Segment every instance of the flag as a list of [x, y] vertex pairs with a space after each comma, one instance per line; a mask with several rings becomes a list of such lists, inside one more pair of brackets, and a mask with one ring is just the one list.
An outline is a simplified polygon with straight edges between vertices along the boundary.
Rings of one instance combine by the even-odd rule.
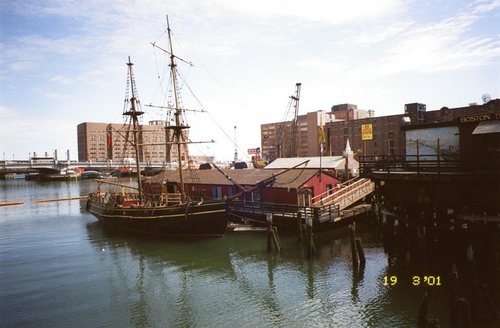
[[323, 144], [324, 143], [326, 138], [325, 139], [324, 125], [323, 120], [321, 115], [320, 119], [319, 126], [318, 140], [319, 144]]

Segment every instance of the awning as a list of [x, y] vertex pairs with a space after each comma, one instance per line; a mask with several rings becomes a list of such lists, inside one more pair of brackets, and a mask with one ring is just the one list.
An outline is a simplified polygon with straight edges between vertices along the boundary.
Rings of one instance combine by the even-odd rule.
[[481, 134], [500, 133], [500, 120], [494, 120], [492, 121], [484, 121], [479, 123], [475, 129], [472, 134], [474, 135]]

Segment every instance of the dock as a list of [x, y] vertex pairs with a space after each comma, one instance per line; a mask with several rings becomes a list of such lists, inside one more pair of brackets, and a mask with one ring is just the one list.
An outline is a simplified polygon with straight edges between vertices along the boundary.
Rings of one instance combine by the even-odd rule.
[[238, 201], [233, 201], [231, 207], [231, 213], [244, 221], [246, 219], [263, 224], [270, 220], [276, 226], [285, 231], [296, 231], [298, 228], [298, 224], [304, 224], [310, 219], [312, 219], [312, 228], [314, 233], [333, 229], [339, 225], [348, 224], [353, 220], [360, 215], [371, 211], [373, 205], [362, 202], [374, 191], [374, 184], [371, 180], [356, 178], [336, 187], [336, 189], [312, 198], [312, 206], [306, 206], [260, 202]]

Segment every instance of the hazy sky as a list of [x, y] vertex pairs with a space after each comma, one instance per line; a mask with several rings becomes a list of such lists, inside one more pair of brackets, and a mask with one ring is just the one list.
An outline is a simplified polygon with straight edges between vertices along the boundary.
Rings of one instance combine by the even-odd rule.
[[207, 110], [209, 114], [198, 114], [188, 117], [193, 141], [213, 139], [218, 143], [193, 147], [191, 153], [214, 155], [220, 160], [233, 158], [235, 127], [240, 157], [246, 159], [246, 149], [260, 146], [260, 124], [283, 120], [297, 81], [302, 83], [300, 114], [318, 110], [329, 110], [333, 104], [356, 103], [360, 109], [374, 109], [376, 116], [402, 114], [405, 103], [420, 102], [427, 105], [427, 110], [436, 110], [444, 106], [461, 107], [473, 102], [482, 103], [481, 95], [487, 93], [500, 99], [500, 1], [350, 0], [251, 0], [188, 0], [28, 1], [0, 0], [0, 151], [8, 159], [23, 159], [35, 151], [40, 155], [58, 149], [60, 159], [68, 148], [72, 159], [77, 159], [76, 125], [83, 122], [121, 123], [128, 56], [133, 60], [140, 101], [145, 111], [144, 122], [165, 117], [159, 110], [143, 106], [147, 104], [164, 105], [167, 101], [163, 76], [167, 58], [149, 44], [153, 41], [166, 48], [166, 14], [174, 34], [174, 51], [181, 57], [193, 63], [193, 67], [179, 63], [183, 101], [186, 107]]

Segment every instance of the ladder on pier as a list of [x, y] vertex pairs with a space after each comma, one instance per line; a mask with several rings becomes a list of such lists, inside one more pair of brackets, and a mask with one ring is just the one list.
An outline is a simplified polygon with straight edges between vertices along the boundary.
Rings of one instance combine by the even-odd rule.
[[355, 178], [337, 186], [333, 189], [312, 198], [312, 206], [321, 208], [332, 205], [338, 205], [340, 211], [348, 207], [372, 193], [375, 189], [374, 182], [366, 178]]

